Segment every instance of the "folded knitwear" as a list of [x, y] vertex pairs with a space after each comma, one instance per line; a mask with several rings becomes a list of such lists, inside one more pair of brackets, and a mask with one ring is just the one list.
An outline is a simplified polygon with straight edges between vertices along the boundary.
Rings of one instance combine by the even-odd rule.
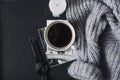
[[66, 10], [66, 17], [68, 21], [72, 24], [75, 29], [76, 33], [76, 37], [75, 44], [76, 50], [73, 52], [78, 56], [76, 61], [75, 61], [69, 66], [68, 71], [69, 75], [78, 80], [120, 80], [120, 0], [67, 0], [67, 4], [68, 6]]

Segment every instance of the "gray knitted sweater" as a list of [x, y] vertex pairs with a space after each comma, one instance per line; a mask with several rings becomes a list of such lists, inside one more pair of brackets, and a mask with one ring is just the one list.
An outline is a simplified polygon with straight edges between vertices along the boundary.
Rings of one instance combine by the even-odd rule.
[[74, 27], [77, 35], [75, 44], [76, 48], [76, 50], [75, 52], [78, 56], [77, 60], [73, 62], [70, 66], [68, 70], [68, 73], [74, 78], [80, 80], [120, 80], [120, 0], [67, 0], [68, 5], [66, 13], [66, 16], [68, 20]]

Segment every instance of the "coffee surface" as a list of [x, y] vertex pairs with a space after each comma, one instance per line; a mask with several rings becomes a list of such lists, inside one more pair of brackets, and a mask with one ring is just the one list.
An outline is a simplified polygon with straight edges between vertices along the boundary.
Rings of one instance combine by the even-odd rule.
[[72, 33], [70, 29], [66, 24], [61, 23], [57, 23], [55, 24], [49, 29], [48, 34], [48, 39], [53, 46], [58, 47], [63, 47], [67, 46], [70, 42], [72, 38]]

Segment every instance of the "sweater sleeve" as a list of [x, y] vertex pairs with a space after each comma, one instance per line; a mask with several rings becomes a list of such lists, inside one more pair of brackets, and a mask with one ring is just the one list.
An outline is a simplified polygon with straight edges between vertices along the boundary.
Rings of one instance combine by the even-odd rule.
[[100, 72], [99, 68], [96, 68], [98, 67], [89, 63], [87, 63], [80, 61], [76, 61], [74, 62], [70, 65], [70, 66], [68, 70], [68, 73], [74, 78], [80, 80], [103, 80], [102, 77], [101, 70]]

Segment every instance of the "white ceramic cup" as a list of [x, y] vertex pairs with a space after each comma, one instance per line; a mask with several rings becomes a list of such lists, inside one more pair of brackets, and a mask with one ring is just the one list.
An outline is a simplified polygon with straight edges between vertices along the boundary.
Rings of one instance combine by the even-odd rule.
[[[72, 25], [66, 20], [56, 20], [52, 22], [48, 25], [47, 26], [45, 29], [44, 34], [44, 38], [47, 45], [50, 49], [57, 51], [64, 51], [70, 48], [73, 44], [75, 40], [75, 31]], [[64, 37], [66, 39], [69, 38], [70, 38], [68, 44], [67, 42], [64, 46], [60, 47], [56, 46], [57, 45], [52, 44], [49, 38], [49, 34], [51, 29], [54, 29], [51, 27], [55, 27], [53, 26], [58, 27], [54, 25], [58, 25], [56, 24], [61, 24], [66, 25], [65, 28], [66, 26], [66, 30], [67, 28], [69, 33], [70, 31], [70, 36], [72, 37], [67, 37], [66, 35], [66, 38], [65, 37], [64, 35], [62, 36], [63, 40], [62, 38], [63, 42], [64, 42]], [[57, 32], [59, 32], [58, 30]], [[64, 30], [63, 32], [65, 32]], [[58, 35], [57, 37], [59, 37]], [[59, 27], [60, 27], [60, 26], [59, 25]], [[62, 27], [62, 26], [61, 25], [61, 27]], [[64, 27], [63, 26], [63, 28], [64, 28]], [[61, 30], [61, 32], [62, 32], [62, 31]], [[56, 33], [55, 34], [56, 36]], [[52, 37], [51, 38], [52, 40]], [[58, 42], [58, 44], [59, 44], [59, 43]]]

